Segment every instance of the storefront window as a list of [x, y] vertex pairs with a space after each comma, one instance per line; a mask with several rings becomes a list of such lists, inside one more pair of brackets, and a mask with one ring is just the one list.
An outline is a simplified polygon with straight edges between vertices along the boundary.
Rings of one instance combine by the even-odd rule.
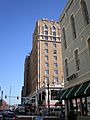
[[87, 115], [90, 116], [90, 97], [87, 97]]

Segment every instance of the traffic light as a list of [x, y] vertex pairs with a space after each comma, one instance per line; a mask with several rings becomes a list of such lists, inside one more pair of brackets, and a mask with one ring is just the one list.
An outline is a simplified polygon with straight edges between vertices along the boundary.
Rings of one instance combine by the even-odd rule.
[[7, 99], [7, 95], [5, 95], [5, 99]]
[[19, 96], [17, 96], [17, 101], [19, 98]]

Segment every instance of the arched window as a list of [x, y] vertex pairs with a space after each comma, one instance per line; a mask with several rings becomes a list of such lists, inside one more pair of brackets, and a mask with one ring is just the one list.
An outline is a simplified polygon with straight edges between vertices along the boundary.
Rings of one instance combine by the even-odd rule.
[[45, 23], [44, 28], [46, 30], [48, 30], [48, 27]]
[[67, 47], [66, 40], [65, 28], [62, 29], [63, 42], [64, 49], [68, 48]]
[[78, 49], [76, 49], [74, 53], [75, 55], [75, 61], [76, 67], [76, 71], [80, 70], [80, 62], [78, 54]]
[[69, 74], [68, 69], [68, 61], [69, 60], [65, 59], [65, 73], [67, 78]]
[[48, 35], [48, 27], [45, 23], [44, 28], [44, 35]]
[[73, 39], [77, 38], [76, 37], [76, 32], [75, 23], [74, 16], [72, 14], [70, 18], [71, 22], [71, 27]]
[[90, 21], [89, 18], [89, 16], [87, 6], [85, 0], [81, 0], [81, 7], [84, 20], [86, 26], [87, 25], [88, 25]]
[[54, 32], [56, 30], [55, 26], [53, 26], [52, 29]]

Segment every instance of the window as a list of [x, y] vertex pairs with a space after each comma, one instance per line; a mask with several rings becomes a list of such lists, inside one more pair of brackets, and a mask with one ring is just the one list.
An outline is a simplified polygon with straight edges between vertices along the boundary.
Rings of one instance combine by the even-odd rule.
[[54, 43], [53, 42], [53, 47], [56, 48], [56, 44]]
[[44, 31], [44, 34], [47, 35], [48, 35], [48, 31]]
[[57, 56], [54, 56], [54, 61], [58, 60], [57, 59]]
[[58, 52], [55, 50], [53, 50], [53, 54], [56, 54]]
[[53, 31], [56, 31], [56, 29], [54, 25], [52, 28]]
[[[58, 96], [59, 93], [58, 90], [51, 90], [51, 100], [55, 100], [56, 96]], [[60, 108], [54, 108], [54, 111], [59, 112], [60, 110]]]
[[45, 77], [45, 82], [49, 81], [49, 77]]
[[80, 61], [78, 57], [78, 50], [79, 49], [75, 50], [74, 55], [75, 53], [75, 59], [76, 67], [76, 71], [80, 70]]
[[59, 66], [58, 65], [57, 63], [54, 63], [54, 66], [55, 68]]
[[47, 62], [45, 62], [45, 67], [49, 67], [49, 63]]
[[56, 36], [56, 32], [53, 32], [53, 36]]
[[49, 70], [45, 70], [45, 74], [48, 75], [49, 74]]
[[65, 71], [66, 77], [69, 75], [68, 70], [68, 63], [66, 58], [65, 63]]
[[54, 77], [54, 82], [58, 82], [58, 77]]
[[48, 43], [45, 43], [45, 46], [48, 46]]
[[53, 37], [53, 41], [56, 41], [56, 37]]
[[88, 40], [88, 45], [89, 53], [90, 55], [90, 37]]
[[48, 56], [45, 56], [45, 60], [48, 60]]
[[72, 14], [70, 19], [71, 21], [71, 27], [73, 39], [77, 38], [76, 37], [76, 32], [75, 23], [74, 16]]
[[85, 26], [89, 24], [90, 20], [89, 21], [89, 16], [86, 3], [85, 0], [81, 0], [81, 7], [84, 20], [85, 24]]
[[48, 49], [45, 49], [45, 53], [48, 53]]
[[44, 28], [44, 30], [48, 30], [48, 27], [45, 23]]
[[44, 39], [47, 40], [48, 40], [48, 36], [45, 36]]
[[54, 74], [58, 74], [58, 70], [54, 70]]
[[63, 37], [63, 41], [64, 49], [68, 48], [67, 47], [66, 38], [65, 29], [63, 27], [62, 31]]

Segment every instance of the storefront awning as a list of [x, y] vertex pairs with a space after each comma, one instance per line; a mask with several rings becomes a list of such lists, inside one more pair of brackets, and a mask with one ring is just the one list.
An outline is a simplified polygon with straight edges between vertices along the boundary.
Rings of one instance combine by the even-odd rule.
[[[86, 95], [84, 91], [85, 91], [90, 83], [90, 81], [89, 81], [87, 82], [86, 82], [80, 85], [80, 86], [77, 90], [75, 94], [75, 96], [80, 97], [81, 95], [81, 97]], [[87, 89], [87, 91], [88, 91], [88, 90]]]
[[68, 88], [61, 91], [60, 92], [58, 96], [55, 98], [58, 100], [73, 99], [76, 98], [90, 95], [90, 81], [88, 81], [86, 82], [81, 84]]
[[63, 99], [67, 99], [67, 94], [71, 91], [72, 87], [68, 88], [67, 88], [60, 98], [60, 99], [65, 100]]
[[75, 94], [78, 89], [79, 89], [80, 85], [76, 85], [78, 86], [73, 86], [71, 90], [67, 96], [68, 99], [72, 98], [71, 99], [75, 97]]
[[84, 92], [85, 95], [90, 95], [90, 82]]

